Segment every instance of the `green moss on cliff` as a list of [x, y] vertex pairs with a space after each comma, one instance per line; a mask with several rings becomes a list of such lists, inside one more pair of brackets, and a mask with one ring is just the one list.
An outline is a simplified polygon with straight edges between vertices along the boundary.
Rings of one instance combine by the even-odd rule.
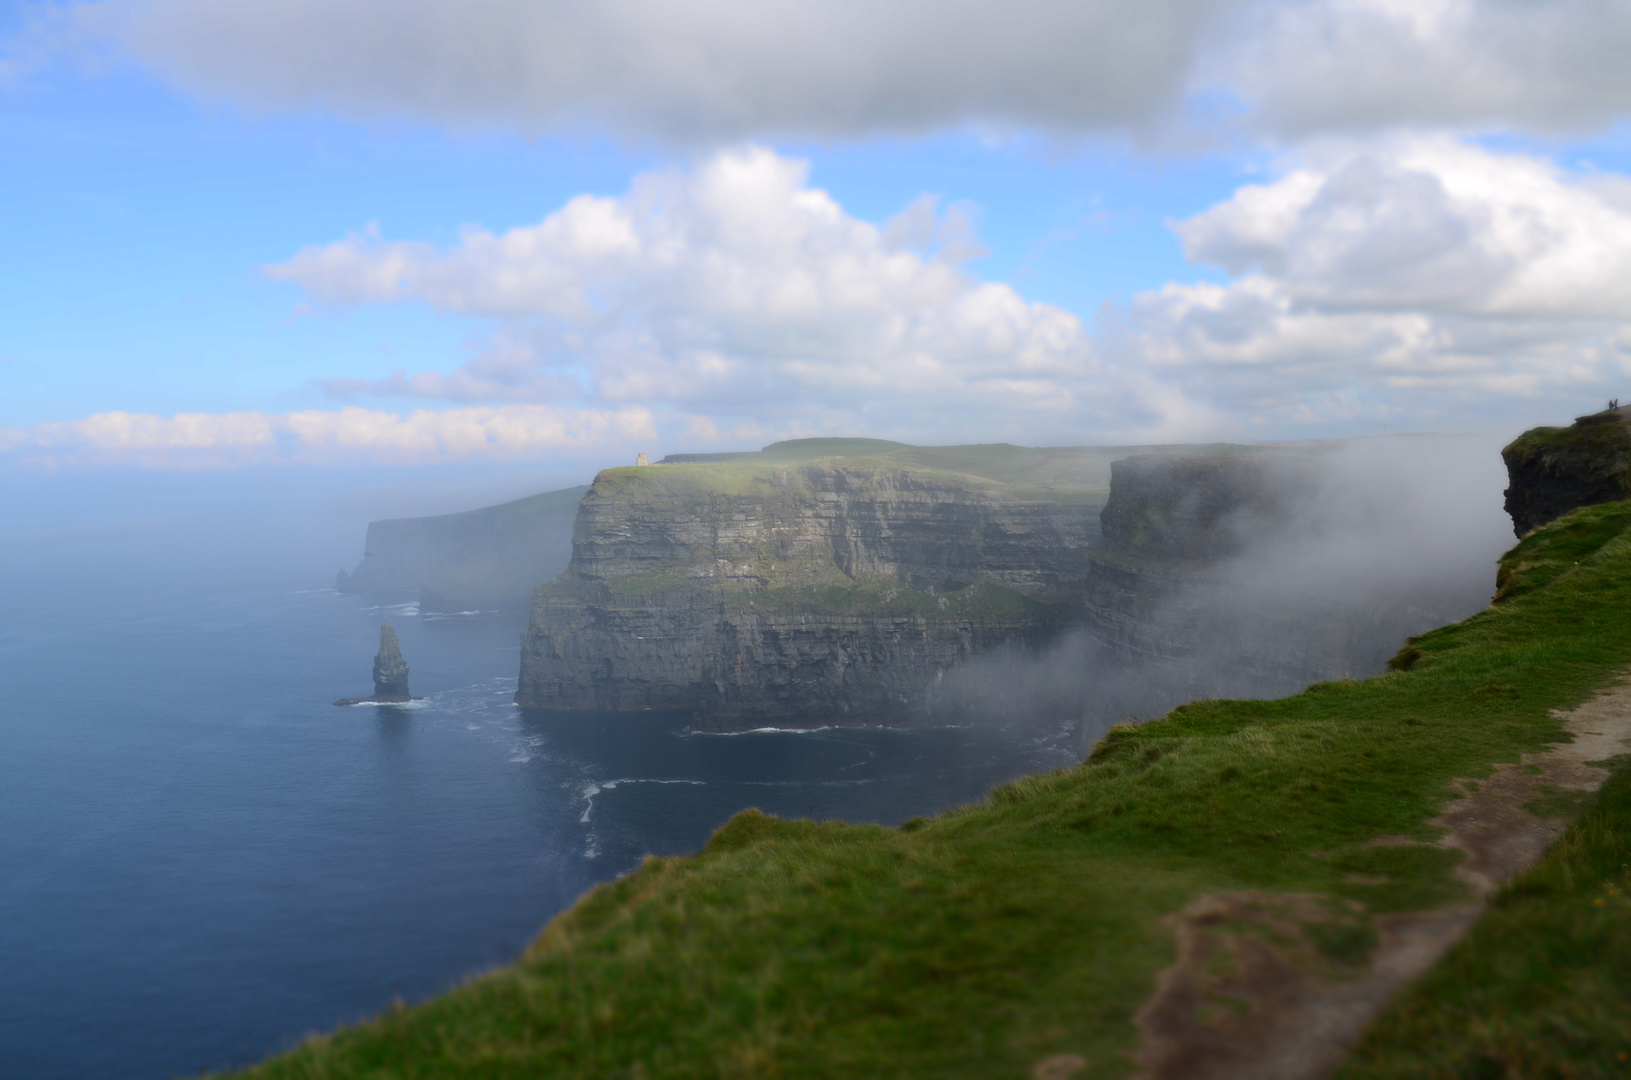
[[[1144, 726], [1118, 729], [1082, 766], [998, 787], [986, 801], [895, 830], [736, 815], [696, 857], [647, 860], [637, 871], [591, 892], [553, 923], [519, 961], [432, 1000], [302, 1044], [249, 1073], [258, 1078], [442, 1077], [1032, 1076], [1048, 1058], [1081, 1057], [1084, 1080], [1131, 1074], [1135, 1012], [1175, 953], [1162, 919], [1204, 893], [1244, 889], [1313, 893], [1358, 901], [1378, 913], [1460, 898], [1452, 851], [1370, 844], [1381, 835], [1432, 839], [1431, 818], [1451, 795], [1451, 778], [1475, 778], [1563, 736], [1554, 711], [1577, 705], [1631, 664], [1631, 502], [1584, 511], [1506, 557], [1507, 598], [1463, 623], [1417, 638], [1415, 670], [1316, 686], [1284, 700], [1195, 702]], [[1381, 1029], [1413, 1043], [1354, 1076], [1427, 1075], [1492, 1030], [1516, 1031], [1523, 1053], [1460, 1075], [1500, 1075], [1503, 1060], [1523, 1063], [1523, 1075], [1606, 1076], [1626, 1038], [1612, 1000], [1579, 1022], [1593, 995], [1622, 993], [1631, 919], [1574, 918], [1608, 900], [1631, 816], [1621, 779], [1574, 833], [1587, 857], [1560, 853], [1527, 895], [1502, 902], [1464, 949], [1472, 992], [1450, 975], [1431, 979]], [[1568, 961], [1562, 992], [1535, 992], [1535, 964]], [[1353, 924], [1330, 947], [1363, 950], [1365, 925]], [[1522, 919], [1523, 942], [1506, 937], [1507, 918]]]

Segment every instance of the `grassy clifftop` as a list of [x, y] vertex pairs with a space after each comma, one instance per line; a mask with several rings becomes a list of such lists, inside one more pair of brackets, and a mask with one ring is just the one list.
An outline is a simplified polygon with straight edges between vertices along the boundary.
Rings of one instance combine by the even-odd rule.
[[[1464, 901], [1454, 850], [1406, 842], [1434, 837], [1430, 820], [1455, 796], [1454, 778], [1477, 778], [1566, 737], [1553, 711], [1577, 706], [1631, 665], [1631, 502], [1589, 507], [1529, 537], [1503, 560], [1503, 600], [1470, 620], [1414, 638], [1395, 671], [1370, 680], [1320, 684], [1284, 700], [1195, 702], [1143, 727], [1116, 729], [1081, 766], [999, 787], [984, 802], [894, 829], [736, 815], [695, 857], [647, 860], [636, 872], [594, 890], [553, 922], [519, 961], [430, 1001], [309, 1042], [249, 1072], [252, 1077], [865, 1077], [1122, 1076], [1135, 1072], [1136, 1014], [1177, 954], [1167, 917], [1204, 895], [1246, 892], [1325, 898], [1302, 905], [1312, 961], [1336, 979], [1364, 965], [1380, 915]], [[1631, 795], [1624, 763], [1547, 862], [1503, 892], [1467, 941], [1376, 1025], [1343, 1076], [1623, 1076], [1631, 1041], [1631, 920], [1624, 903]]]
[[757, 452], [723, 455], [676, 455], [682, 460], [654, 469], [631, 467], [603, 471], [598, 479], [657, 485], [672, 491], [740, 493], [779, 479], [784, 467], [830, 459], [852, 468], [931, 473], [987, 489], [1005, 488], [1016, 497], [1102, 503], [1108, 491], [1111, 462], [1132, 454], [1176, 450], [1189, 453], [1247, 449], [1220, 445], [1031, 448], [1002, 444], [921, 447], [875, 439], [814, 438], [775, 443]]

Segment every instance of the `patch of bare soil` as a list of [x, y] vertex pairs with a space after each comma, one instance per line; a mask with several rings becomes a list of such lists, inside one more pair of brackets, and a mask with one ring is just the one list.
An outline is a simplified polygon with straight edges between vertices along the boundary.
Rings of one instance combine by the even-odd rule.
[[[1593, 764], [1626, 752], [1631, 740], [1631, 681], [1605, 691], [1571, 713], [1559, 715], [1574, 740], [1499, 767], [1486, 780], [1453, 782], [1457, 795], [1432, 823], [1447, 830], [1437, 843], [1466, 853], [1456, 871], [1478, 898], [1476, 903], [1367, 918], [1363, 909], [1349, 901], [1302, 894], [1234, 893], [1203, 896], [1169, 919], [1178, 947], [1178, 961], [1158, 977], [1155, 994], [1136, 1017], [1142, 1036], [1138, 1056], [1145, 1080], [1313, 1080], [1331, 1075], [1369, 1022], [1407, 982], [1426, 971], [1475, 921], [1487, 896], [1532, 865], [1568, 825], [1583, 795], [1599, 788], [1609, 772]], [[1420, 843], [1400, 837], [1379, 837], [1372, 843], [1388, 845]]]

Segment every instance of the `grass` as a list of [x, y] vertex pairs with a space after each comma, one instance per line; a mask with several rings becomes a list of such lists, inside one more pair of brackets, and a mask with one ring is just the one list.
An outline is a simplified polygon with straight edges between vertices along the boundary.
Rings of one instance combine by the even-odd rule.
[[[1631, 663], [1631, 502], [1588, 508], [1524, 541], [1503, 564], [1503, 601], [1467, 621], [1412, 639], [1397, 670], [1369, 680], [1325, 683], [1279, 701], [1207, 701], [1184, 706], [1157, 722], [1114, 729], [1081, 766], [1000, 786], [985, 801], [895, 829], [773, 819], [750, 810], [737, 815], [696, 856], [655, 860], [589, 894], [551, 923], [521, 959], [436, 998], [306, 1042], [246, 1073], [258, 1080], [399, 1077], [1025, 1077], [1048, 1054], [1084, 1057], [1079, 1080], [1130, 1074], [1134, 1014], [1175, 952], [1160, 918], [1211, 890], [1299, 891], [1360, 901], [1372, 913], [1448, 903], [1466, 895], [1452, 872], [1455, 853], [1432, 847], [1366, 847], [1370, 838], [1391, 833], [1427, 839], [1454, 777], [1476, 778], [1562, 737], [1552, 710], [1575, 707]], [[1376, 1029], [1348, 1076], [1598, 1076], [1615, 1063], [1626, 1032], [1631, 912], [1620, 908], [1631, 801], [1624, 769], [1543, 866], [1507, 892], [1464, 945]], [[1333, 963], [1351, 963], [1371, 948], [1367, 921], [1328, 926], [1315, 938]]]
[[595, 480], [599, 489], [632, 496], [667, 497], [762, 494], [773, 498], [801, 485], [798, 466], [824, 462], [852, 469], [919, 472], [1023, 500], [1081, 502], [1101, 505], [1107, 497], [1111, 462], [1131, 454], [1169, 451], [1225, 453], [1279, 452], [1227, 444], [1215, 445], [1029, 448], [1003, 444], [921, 447], [875, 439], [819, 438], [775, 443], [758, 452], [733, 455], [722, 459], [664, 465], [659, 468], [621, 467], [602, 471]]

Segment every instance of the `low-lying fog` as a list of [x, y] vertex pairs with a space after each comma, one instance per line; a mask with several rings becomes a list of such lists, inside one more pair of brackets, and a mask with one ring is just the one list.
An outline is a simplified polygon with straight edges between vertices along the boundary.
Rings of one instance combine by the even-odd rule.
[[1398, 436], [1309, 448], [1315, 467], [1271, 469], [1289, 494], [1276, 521], [1235, 521], [1243, 553], [1182, 588], [1147, 616], [1147, 637], [1178, 642], [1171, 654], [1134, 661], [1112, 653], [1087, 629], [1072, 630], [1035, 655], [1010, 652], [988, 657], [953, 675], [951, 694], [965, 701], [968, 714], [1014, 718], [1082, 710], [1087, 745], [1113, 722], [1156, 717], [1183, 701], [1206, 697], [1273, 697], [1294, 691], [1314, 679], [1369, 676], [1381, 672], [1409, 635], [1464, 618], [1486, 606], [1493, 593], [1497, 558], [1515, 542], [1502, 500], [1506, 479], [1498, 438], [1483, 436]]
[[595, 467], [574, 461], [557, 466], [458, 468], [266, 468], [223, 471], [54, 473], [18, 470], [0, 473], [0, 578], [13, 593], [65, 600], [82, 587], [166, 595], [270, 587], [311, 587], [332, 584], [336, 570], [356, 566], [367, 524], [374, 519], [455, 512], [581, 483]]
[[[1271, 524], [1241, 522], [1243, 554], [1150, 615], [1150, 632], [1203, 643], [1157, 660], [1137, 664], [1111, 654], [1087, 630], [1072, 630], [1038, 653], [999, 652], [951, 674], [948, 698], [962, 700], [962, 719], [1086, 716], [1089, 740], [1111, 722], [1155, 716], [1194, 696], [1279, 696], [1309, 681], [1265, 663], [1241, 663], [1243, 647], [1263, 660], [1265, 642], [1277, 636], [1295, 647], [1286, 629], [1342, 622], [1349, 640], [1326, 646], [1320, 678], [1377, 674], [1410, 634], [1465, 617], [1485, 605], [1493, 591], [1495, 560], [1514, 540], [1501, 503], [1506, 474], [1493, 436], [1396, 436], [1307, 448], [1319, 461], [1314, 473], [1287, 472], [1285, 515]], [[355, 566], [368, 520], [452, 512], [588, 481], [594, 467], [567, 461], [547, 468], [382, 470], [269, 469], [211, 473], [10, 474], [0, 479], [0, 494], [11, 511], [0, 525], [0, 557], [15, 605], [34, 610], [108, 594], [175, 595], [248, 588], [326, 586], [338, 568]]]

